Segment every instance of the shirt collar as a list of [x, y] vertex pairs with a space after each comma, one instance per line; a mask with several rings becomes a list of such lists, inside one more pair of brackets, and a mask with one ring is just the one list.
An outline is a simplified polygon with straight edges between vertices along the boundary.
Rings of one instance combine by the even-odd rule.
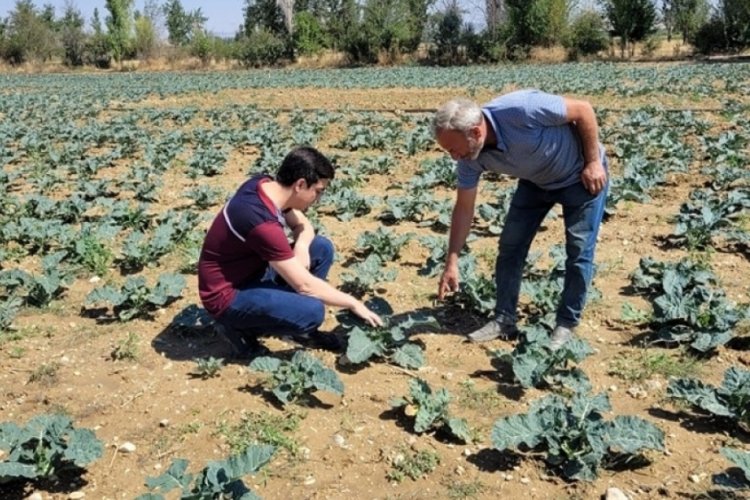
[[507, 151], [507, 147], [501, 134], [499, 125], [496, 123], [494, 118], [492, 114], [488, 109], [482, 108], [482, 112], [493, 130], [496, 140], [495, 148], [503, 152]]

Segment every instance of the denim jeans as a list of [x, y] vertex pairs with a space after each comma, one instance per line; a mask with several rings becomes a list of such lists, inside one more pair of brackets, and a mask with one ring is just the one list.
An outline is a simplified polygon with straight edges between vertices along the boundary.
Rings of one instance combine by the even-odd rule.
[[[279, 335], [296, 335], [314, 333], [324, 320], [325, 311], [324, 304], [318, 299], [300, 294], [278, 278], [270, 266], [263, 277], [256, 281], [247, 284], [238, 290], [232, 303], [217, 320], [221, 324], [227, 329], [242, 336], [253, 337], [270, 334]], [[320, 279], [326, 279], [334, 258], [334, 249], [331, 241], [317, 234], [310, 245], [310, 272]]]
[[551, 208], [557, 203], [562, 204], [566, 239], [566, 256], [564, 286], [556, 315], [557, 325], [572, 328], [579, 324], [586, 299], [587, 289], [592, 279], [594, 254], [597, 236], [603, 215], [608, 185], [596, 196], [589, 193], [581, 183], [556, 190], [546, 191], [527, 181], [520, 180], [511, 202], [499, 243], [499, 250], [496, 262], [495, 275], [497, 289], [496, 316], [499, 321], [515, 323], [523, 270], [530, 246], [543, 220]]

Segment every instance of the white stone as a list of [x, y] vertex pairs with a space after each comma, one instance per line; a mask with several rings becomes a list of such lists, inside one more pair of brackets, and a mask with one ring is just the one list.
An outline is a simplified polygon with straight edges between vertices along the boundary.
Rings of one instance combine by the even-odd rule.
[[136, 447], [133, 443], [129, 442], [125, 442], [118, 447], [118, 451], [122, 452], [123, 453], [131, 453], [136, 451]]
[[633, 386], [629, 388], [628, 387], [627, 393], [632, 397], [636, 399], [645, 399], [648, 395], [647, 393], [642, 387], [638, 386]]
[[349, 448], [348, 447], [345, 438], [341, 435], [337, 433], [333, 436], [333, 440], [336, 445], [343, 449]]
[[71, 500], [79, 500], [85, 497], [85, 493], [81, 491], [77, 491], [69, 494], [68, 497]]
[[520, 479], [520, 481], [521, 483], [526, 485], [530, 483], [531, 481], [528, 477], [524, 477]]
[[27, 499], [25, 500], [43, 500], [43, 498], [42, 494], [38, 492], [35, 492], [25, 498]]
[[97, 276], [93, 276], [89, 281], [91, 283], [96, 283], [100, 281], [101, 281], [101, 277]]
[[163, 419], [159, 421], [159, 426], [161, 427], [165, 427], [169, 426], [170, 422], [168, 419]]
[[461, 476], [465, 473], [465, 468], [459, 465], [459, 466], [456, 467], [455, 472], [456, 475]]
[[316, 480], [313, 476], [307, 476], [309, 477], [305, 478], [304, 483], [306, 486], [310, 486], [314, 484], [315, 484]]
[[693, 474], [689, 476], [690, 481], [691, 481], [694, 483], [700, 483], [701, 481], [701, 476], [697, 474]]
[[619, 488], [611, 487], [606, 490], [605, 496], [605, 500], [631, 500], [624, 492], [622, 492]]

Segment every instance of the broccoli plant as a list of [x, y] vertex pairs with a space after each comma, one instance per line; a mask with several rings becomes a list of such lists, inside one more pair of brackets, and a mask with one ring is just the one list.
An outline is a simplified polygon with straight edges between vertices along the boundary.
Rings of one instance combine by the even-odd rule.
[[23, 299], [16, 296], [10, 296], [0, 302], [0, 333], [9, 330], [23, 303]]
[[691, 201], [682, 205], [679, 214], [675, 217], [676, 227], [672, 237], [673, 242], [679, 244], [686, 244], [690, 248], [704, 249], [711, 246], [713, 237], [718, 235], [733, 236], [739, 229], [739, 221], [746, 217], [750, 209], [750, 189], [737, 188], [726, 192], [717, 192], [702, 189], [694, 191], [690, 196]]
[[488, 316], [494, 312], [496, 297], [496, 285], [494, 279], [482, 272], [477, 270], [476, 259], [471, 255], [467, 255], [459, 259], [459, 271], [461, 278], [461, 285], [458, 292], [453, 297], [453, 301], [468, 310], [483, 316]]
[[193, 188], [186, 193], [186, 195], [193, 203], [196, 208], [203, 210], [224, 202], [226, 198], [224, 191], [220, 188], [202, 184]]
[[248, 367], [254, 370], [272, 374], [269, 382], [272, 394], [283, 404], [293, 403], [303, 397], [308, 397], [310, 393], [316, 390], [328, 391], [339, 395], [343, 394], [344, 387], [336, 372], [326, 367], [316, 358], [303, 351], [296, 351], [290, 361], [283, 361], [277, 358], [265, 356], [254, 359]]
[[4, 287], [6, 291], [15, 296], [21, 296], [26, 304], [36, 307], [43, 307], [62, 294], [72, 280], [71, 271], [63, 268], [59, 265], [68, 254], [63, 251], [46, 256], [42, 260], [42, 274], [32, 274], [22, 270], [16, 269], [0, 272], [0, 286]]
[[647, 449], [664, 450], [664, 433], [648, 421], [632, 416], [618, 416], [611, 421], [605, 421], [602, 413], [611, 409], [607, 395], [602, 393], [595, 396], [579, 393], [567, 400], [555, 394], [533, 402], [528, 413], [503, 417], [495, 422], [491, 437], [493, 446], [500, 451], [522, 449], [546, 452], [545, 462], [557, 473], [567, 479], [592, 481], [597, 477], [599, 467], [611, 465], [614, 459], [627, 457]]
[[556, 351], [552, 351], [549, 346], [549, 335], [541, 328], [529, 328], [513, 351], [495, 351], [494, 356], [504, 363], [510, 365], [516, 378], [524, 388], [537, 387], [544, 383], [553, 386], [561, 385], [576, 392], [587, 392], [592, 388], [587, 375], [580, 369], [567, 367], [570, 362], [578, 363], [594, 352], [586, 341], [578, 338], [571, 339]]
[[378, 196], [365, 196], [350, 187], [342, 187], [330, 193], [326, 193], [325, 202], [325, 207], [332, 207], [332, 213], [341, 221], [345, 222], [357, 217], [368, 214], [379, 202]]
[[403, 409], [405, 416], [414, 418], [414, 432], [421, 434], [430, 430], [443, 431], [464, 442], [470, 442], [472, 438], [467, 422], [463, 419], [451, 418], [448, 412], [448, 406], [451, 400], [451, 394], [444, 388], [433, 391], [427, 383], [423, 380], [416, 378], [410, 381], [410, 395], [405, 398], [400, 398], [391, 402], [392, 407]]
[[425, 214], [432, 212], [435, 208], [437, 203], [432, 194], [431, 190], [423, 189], [411, 191], [408, 195], [402, 196], [386, 196], [385, 201], [386, 207], [384, 211], [379, 214], [378, 218], [389, 224], [407, 221], [420, 222], [424, 220]]
[[521, 292], [528, 297], [528, 304], [525, 308], [531, 318], [541, 317], [556, 311], [562, 293], [565, 274], [565, 262], [566, 258], [565, 251], [562, 245], [553, 245], [548, 252], [552, 263], [546, 270], [539, 265], [539, 254], [529, 257], [525, 270], [521, 288]]
[[184, 276], [172, 274], [161, 274], [154, 288], [149, 288], [143, 276], [134, 276], [128, 277], [124, 284], [120, 289], [110, 286], [104, 286], [93, 290], [86, 298], [86, 306], [103, 303], [112, 304], [116, 317], [121, 321], [128, 321], [137, 317], [149, 318], [153, 311], [180, 297], [185, 285]]
[[688, 378], [673, 379], [667, 387], [667, 396], [673, 399], [687, 402], [695, 408], [712, 415], [732, 422], [742, 427], [750, 433], [750, 371], [744, 370], [731, 366], [725, 373], [722, 385], [718, 387], [708, 385], [699, 380]]
[[80, 469], [102, 456], [103, 446], [91, 430], [74, 428], [70, 419], [62, 415], [40, 415], [31, 419], [24, 428], [12, 422], [0, 423], [0, 449], [5, 451], [5, 455], [0, 463], [0, 484], [26, 479], [48, 478], [65, 471]]
[[727, 300], [723, 291], [716, 286], [716, 278], [709, 269], [688, 259], [673, 263], [659, 262], [647, 257], [640, 260], [639, 267], [630, 277], [633, 289], [651, 300], [654, 310], [650, 325], [655, 331], [658, 342], [673, 344], [682, 343], [689, 343], [692, 348], [702, 352], [708, 352], [728, 342], [734, 335], [733, 329], [739, 322], [748, 316], [747, 306], [740, 307], [734, 306]]
[[728, 448], [725, 447], [720, 449], [720, 453], [726, 458], [738, 467], [740, 468], [744, 476], [745, 484], [742, 486], [750, 487], [750, 452], [744, 451], [738, 449]]
[[219, 376], [221, 370], [224, 366], [224, 362], [223, 358], [215, 358], [211, 356], [207, 358], [195, 358], [196, 366], [193, 373], [196, 377], [199, 377], [205, 380], [211, 378]]
[[437, 275], [445, 261], [447, 253], [447, 249], [448, 243], [446, 238], [432, 235], [420, 236], [418, 240], [422, 246], [426, 248], [429, 253], [424, 265], [418, 272], [419, 275], [433, 277]]
[[361, 296], [372, 291], [378, 283], [388, 281], [393, 281], [397, 274], [397, 269], [384, 269], [384, 263], [378, 255], [371, 254], [363, 262], [357, 263], [347, 268], [347, 272], [341, 273], [342, 286], [345, 290], [357, 296]]
[[158, 259], [172, 251], [176, 245], [188, 238], [195, 226], [197, 219], [197, 214], [190, 212], [182, 212], [178, 215], [175, 211], [168, 211], [159, 220], [151, 235], [147, 237], [145, 233], [139, 231], [135, 231], [128, 235], [124, 242], [120, 259], [120, 267], [125, 271], [137, 271], [148, 265], [154, 265], [158, 263]]
[[422, 348], [418, 345], [408, 341], [407, 332], [416, 326], [434, 326], [438, 324], [432, 316], [418, 318], [410, 316], [405, 320], [396, 324], [386, 316], [381, 316], [384, 320], [384, 327], [361, 327], [354, 324], [349, 330], [346, 357], [349, 362], [356, 364], [364, 363], [374, 357], [385, 359], [405, 368], [418, 368], [424, 365], [424, 354]]
[[184, 459], [175, 459], [165, 473], [157, 477], [150, 477], [146, 479], [146, 485], [152, 493], [140, 495], [136, 500], [161, 500], [165, 498], [162, 494], [177, 488], [181, 489], [180, 499], [220, 499], [224, 498], [249, 499], [255, 499], [259, 498], [241, 481], [243, 476], [256, 472], [269, 462], [275, 451], [275, 447], [268, 445], [251, 445], [243, 452], [221, 461], [212, 461], [201, 471], [195, 475], [186, 472], [189, 462]]
[[390, 230], [380, 227], [376, 230], [363, 232], [357, 239], [357, 249], [366, 256], [372, 254], [377, 256], [384, 262], [395, 261], [398, 257], [400, 251], [403, 247], [414, 235], [413, 233], [397, 234]]

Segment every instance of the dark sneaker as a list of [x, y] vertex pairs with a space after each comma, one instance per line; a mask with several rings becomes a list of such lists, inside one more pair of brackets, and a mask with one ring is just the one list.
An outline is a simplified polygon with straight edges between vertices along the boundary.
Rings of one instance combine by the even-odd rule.
[[572, 329], [562, 326], [557, 325], [550, 336], [550, 342], [549, 346], [552, 351], [556, 351], [560, 349], [563, 345], [572, 339], [574, 335], [574, 331]]
[[519, 333], [518, 329], [515, 324], [509, 323], [501, 323], [496, 320], [492, 320], [473, 332], [467, 335], [469, 340], [476, 343], [489, 341], [499, 338], [503, 340], [511, 340], [517, 338]]
[[249, 359], [270, 354], [270, 351], [260, 343], [257, 337], [243, 335], [235, 330], [227, 328], [223, 325], [216, 323], [214, 328], [216, 332], [228, 342], [232, 349], [232, 356], [236, 359]]
[[292, 340], [308, 348], [317, 348], [329, 351], [336, 352], [342, 351], [346, 348], [346, 344], [337, 336], [333, 334], [327, 334], [319, 332], [308, 334], [293, 335]]

